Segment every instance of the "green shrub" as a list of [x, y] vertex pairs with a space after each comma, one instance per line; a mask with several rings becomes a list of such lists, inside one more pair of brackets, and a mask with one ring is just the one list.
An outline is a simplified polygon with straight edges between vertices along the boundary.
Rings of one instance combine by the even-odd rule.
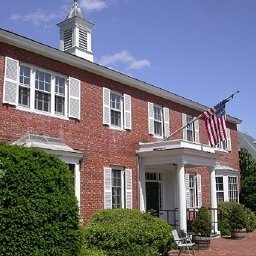
[[207, 207], [202, 206], [198, 211], [198, 212], [195, 219], [193, 220], [191, 224], [192, 232], [196, 233], [194, 234], [199, 234], [204, 237], [210, 237], [211, 233], [211, 216], [207, 208]]
[[242, 229], [246, 228], [246, 211], [243, 205], [236, 203], [233, 207], [230, 214], [229, 219], [230, 228], [233, 229]]
[[81, 241], [81, 232], [79, 228], [79, 220], [78, 207], [72, 184], [72, 176], [67, 167], [63, 162], [56, 157], [39, 150], [14, 146], [0, 144], [0, 240], [0, 256], [52, 256], [62, 256], [77, 255]]
[[246, 230], [247, 232], [251, 232], [255, 230], [256, 230], [256, 217], [255, 213], [250, 210], [251, 209], [246, 208], [245, 211], [246, 209]]
[[152, 256], [166, 253], [169, 250], [174, 246], [172, 241], [171, 228], [167, 223], [158, 218], [146, 213], [143, 213], [137, 210], [119, 209], [110, 209], [106, 210], [102, 210], [96, 213], [85, 228], [85, 241], [87, 248], [103, 250], [107, 256]]

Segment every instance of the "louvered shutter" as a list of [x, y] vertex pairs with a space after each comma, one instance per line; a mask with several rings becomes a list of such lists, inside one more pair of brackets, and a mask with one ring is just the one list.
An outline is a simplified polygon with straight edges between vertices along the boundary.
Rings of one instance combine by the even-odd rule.
[[197, 206], [199, 209], [202, 205], [202, 188], [201, 179], [201, 175], [197, 174], [196, 177], [196, 179], [197, 183], [196, 181], [197, 187]]
[[195, 141], [196, 143], [200, 143], [199, 134], [199, 120], [197, 120], [194, 122], [195, 136]]
[[126, 195], [125, 193], [126, 201], [126, 208], [128, 209], [132, 209], [132, 170], [130, 169], [125, 169], [125, 191]]
[[103, 88], [103, 124], [108, 125], [110, 125], [110, 120], [111, 122], [110, 117], [111, 119], [110, 112], [110, 90], [107, 88]]
[[190, 195], [189, 180], [189, 174], [185, 174], [185, 180], [186, 194], [186, 207], [189, 208], [190, 208]]
[[124, 94], [124, 129], [130, 130], [132, 129], [132, 125], [131, 110], [131, 96], [126, 94]]
[[6, 57], [5, 60], [5, 72], [4, 79], [3, 98], [3, 103], [7, 103], [13, 105], [17, 105], [18, 99], [18, 93], [19, 73], [19, 63], [17, 60]]
[[227, 130], [227, 149], [228, 151], [232, 151], [231, 140], [231, 131], [228, 127]]
[[163, 110], [164, 122], [164, 137], [167, 138], [170, 136], [170, 113], [169, 108], [165, 108], [164, 106]]
[[149, 134], [154, 135], [154, 104], [150, 102], [148, 102], [148, 130]]
[[70, 77], [69, 78], [69, 113], [69, 117], [77, 119], [80, 119], [80, 100], [81, 96], [80, 87], [80, 80]]
[[[182, 113], [182, 126], [185, 126], [187, 123], [187, 115], [184, 113]], [[187, 140], [187, 128], [186, 126], [183, 130], [183, 140]]]
[[111, 209], [112, 207], [112, 179], [111, 175], [112, 171], [111, 168], [105, 167], [104, 170], [104, 209]]

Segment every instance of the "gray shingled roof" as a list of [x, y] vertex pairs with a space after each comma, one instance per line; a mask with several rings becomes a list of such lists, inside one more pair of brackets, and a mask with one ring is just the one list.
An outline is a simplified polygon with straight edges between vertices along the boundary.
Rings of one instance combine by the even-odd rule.
[[256, 139], [255, 139], [249, 135], [245, 133], [241, 132], [238, 132], [239, 138], [240, 149], [241, 148], [246, 148], [251, 154], [254, 159], [256, 159]]

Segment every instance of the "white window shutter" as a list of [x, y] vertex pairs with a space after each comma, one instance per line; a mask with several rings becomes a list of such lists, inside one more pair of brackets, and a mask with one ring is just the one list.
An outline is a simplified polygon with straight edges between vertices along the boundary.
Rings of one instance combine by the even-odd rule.
[[3, 103], [7, 103], [13, 105], [17, 105], [18, 99], [18, 94], [19, 74], [19, 63], [17, 60], [7, 57], [5, 59], [5, 72], [4, 79], [3, 98]]
[[104, 170], [104, 209], [111, 209], [112, 207], [112, 174], [112, 169], [107, 167], [105, 167]]
[[110, 113], [110, 90], [107, 88], [103, 88], [103, 124], [108, 125], [110, 125], [111, 120], [109, 119], [111, 118]]
[[81, 93], [80, 84], [80, 80], [79, 80], [75, 78], [69, 77], [68, 82], [69, 80], [69, 117], [77, 119], [80, 119], [80, 107], [81, 109], [80, 103]]
[[227, 149], [228, 151], [232, 151], [231, 140], [231, 132], [229, 128], [227, 128]]
[[[187, 115], [184, 113], [182, 113], [182, 126], [185, 126], [187, 123]], [[187, 128], [186, 126], [183, 130], [183, 140], [187, 140]]]
[[125, 193], [126, 201], [126, 208], [128, 209], [132, 209], [132, 170], [130, 169], [125, 169], [125, 191], [126, 195]]
[[195, 136], [195, 141], [196, 143], [200, 143], [199, 134], [199, 120], [197, 120], [194, 122]]
[[148, 102], [148, 129], [149, 134], [154, 135], [154, 104], [150, 102]]
[[189, 208], [190, 208], [190, 195], [189, 180], [189, 174], [185, 174], [185, 180], [186, 194], [186, 207]]
[[126, 94], [124, 94], [124, 129], [130, 130], [132, 129], [132, 125], [131, 108], [131, 96]]
[[198, 203], [197, 207], [200, 208], [202, 205], [202, 188], [201, 179], [201, 175], [197, 174], [196, 176], [197, 182], [197, 205]]
[[170, 113], [169, 108], [165, 108], [164, 106], [163, 110], [164, 122], [164, 134], [165, 138], [168, 138], [170, 135]]

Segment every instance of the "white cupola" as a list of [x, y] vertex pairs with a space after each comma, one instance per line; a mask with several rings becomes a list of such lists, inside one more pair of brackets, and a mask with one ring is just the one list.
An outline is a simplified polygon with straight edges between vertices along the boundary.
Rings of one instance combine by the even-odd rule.
[[78, 4], [78, 0], [74, 0], [74, 2], [65, 20], [61, 23], [57, 24], [60, 29], [60, 50], [70, 53], [88, 60], [93, 62], [92, 39], [92, 28], [95, 25], [84, 19], [81, 9]]

